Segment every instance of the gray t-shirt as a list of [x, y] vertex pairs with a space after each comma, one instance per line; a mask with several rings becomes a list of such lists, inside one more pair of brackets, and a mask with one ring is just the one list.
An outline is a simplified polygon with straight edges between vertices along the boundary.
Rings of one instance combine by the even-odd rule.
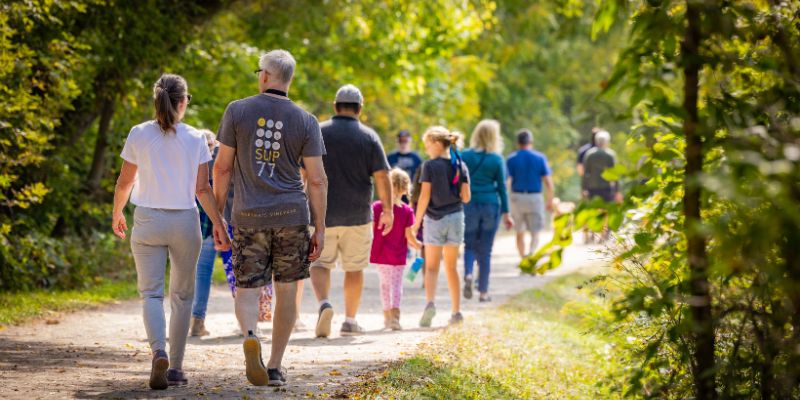
[[437, 158], [423, 163], [420, 181], [431, 183], [431, 196], [426, 215], [434, 220], [438, 220], [446, 216], [463, 210], [463, 204], [460, 197], [461, 185], [465, 184], [469, 184], [469, 173], [466, 165], [462, 163], [461, 173], [460, 178], [456, 185], [451, 185], [454, 178], [454, 172], [451, 166], [451, 160], [442, 158]]
[[353, 118], [341, 116], [336, 116], [320, 125], [327, 155], [322, 158], [329, 184], [328, 189], [326, 227], [363, 225], [372, 221], [372, 208], [373, 189], [372, 174], [378, 171], [390, 169], [379, 136], [370, 128]]
[[269, 228], [305, 225], [310, 223], [308, 202], [300, 172], [301, 158], [325, 155], [325, 149], [317, 119], [288, 99], [260, 94], [232, 102], [228, 106], [222, 119], [218, 133], [218, 140], [223, 144], [236, 149], [234, 173], [234, 198], [232, 226], [244, 228]]
[[587, 152], [584, 157], [584, 167], [583, 186], [588, 190], [608, 190], [617, 188], [616, 182], [608, 182], [601, 176], [605, 170], [614, 166], [616, 162], [616, 155], [614, 151], [610, 149], [603, 149], [598, 147], [594, 147]]

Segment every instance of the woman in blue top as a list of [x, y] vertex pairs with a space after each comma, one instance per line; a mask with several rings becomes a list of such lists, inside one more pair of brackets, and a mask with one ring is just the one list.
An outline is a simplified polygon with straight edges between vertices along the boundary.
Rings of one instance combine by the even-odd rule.
[[488, 293], [491, 254], [501, 215], [507, 229], [513, 228], [513, 221], [509, 215], [508, 197], [505, 184], [506, 176], [504, 159], [500, 154], [502, 150], [502, 140], [500, 134], [500, 124], [495, 120], [483, 120], [475, 128], [471, 136], [470, 149], [464, 151], [462, 157], [471, 175], [470, 186], [473, 198], [465, 207], [464, 297], [468, 299], [472, 298], [473, 267], [476, 259], [479, 267], [478, 280], [479, 299], [481, 302], [490, 301]]

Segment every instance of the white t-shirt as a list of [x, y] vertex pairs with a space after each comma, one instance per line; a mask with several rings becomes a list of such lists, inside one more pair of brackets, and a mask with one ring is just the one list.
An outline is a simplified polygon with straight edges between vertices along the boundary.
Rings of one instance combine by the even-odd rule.
[[195, 198], [196, 182], [199, 165], [209, 162], [211, 158], [204, 135], [193, 127], [180, 122], [176, 127], [176, 132], [163, 133], [156, 121], [148, 121], [133, 127], [128, 136], [121, 154], [123, 159], [137, 166], [137, 178], [132, 191], [131, 202], [137, 206], [167, 209], [189, 209], [196, 208]]

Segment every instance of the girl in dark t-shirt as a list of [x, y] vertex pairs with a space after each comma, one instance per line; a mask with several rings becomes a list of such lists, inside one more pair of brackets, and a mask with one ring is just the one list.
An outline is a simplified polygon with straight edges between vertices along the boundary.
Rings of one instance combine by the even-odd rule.
[[460, 311], [460, 281], [456, 266], [460, 247], [464, 238], [464, 221], [463, 204], [470, 201], [469, 172], [461, 160], [455, 144], [460, 136], [452, 133], [443, 127], [432, 127], [427, 130], [423, 137], [426, 151], [431, 160], [425, 162], [422, 166], [420, 195], [417, 203], [416, 220], [412, 230], [415, 234], [424, 222], [423, 242], [425, 246], [425, 287], [427, 304], [420, 323], [420, 327], [430, 327], [436, 312], [434, 303], [440, 260], [444, 260], [452, 304], [451, 324], [460, 322], [464, 319]]

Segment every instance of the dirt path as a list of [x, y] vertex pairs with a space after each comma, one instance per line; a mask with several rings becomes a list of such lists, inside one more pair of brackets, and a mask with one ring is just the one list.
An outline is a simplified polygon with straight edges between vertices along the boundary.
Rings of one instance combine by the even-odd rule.
[[[227, 288], [215, 287], [212, 292], [206, 325], [213, 335], [200, 339], [190, 338], [186, 352], [185, 366], [190, 382], [188, 386], [153, 392], [147, 388], [150, 355], [141, 318], [139, 301], [130, 301], [94, 310], [64, 315], [55, 326], [38, 321], [0, 331], [0, 398], [196, 398], [246, 398], [327, 397], [358, 378], [359, 372], [411, 354], [419, 343], [428, 340], [447, 324], [449, 304], [444, 273], [440, 277], [437, 306], [439, 312], [431, 329], [416, 328], [424, 305], [424, 297], [419, 278], [413, 283], [405, 282], [402, 323], [406, 329], [400, 332], [382, 332], [382, 312], [378, 290], [378, 278], [374, 269], [367, 269], [364, 294], [358, 320], [370, 332], [362, 337], [340, 337], [337, 330], [343, 321], [342, 272], [333, 275], [334, 333], [330, 339], [314, 339], [313, 332], [317, 308], [310, 285], [306, 286], [301, 319], [308, 328], [292, 335], [284, 362], [289, 371], [289, 384], [281, 389], [252, 387], [245, 380], [241, 343], [233, 311], [233, 302]], [[479, 312], [502, 303], [512, 294], [543, 284], [549, 277], [521, 276], [515, 266], [518, 260], [512, 236], [505, 235], [498, 238], [493, 259], [492, 286], [493, 303], [478, 303], [476, 297], [462, 303], [466, 318], [479, 318]], [[585, 246], [574, 246], [565, 252], [565, 265], [548, 275], [564, 274], [598, 261], [600, 257]], [[268, 342], [270, 323], [260, 325], [263, 339]]]

